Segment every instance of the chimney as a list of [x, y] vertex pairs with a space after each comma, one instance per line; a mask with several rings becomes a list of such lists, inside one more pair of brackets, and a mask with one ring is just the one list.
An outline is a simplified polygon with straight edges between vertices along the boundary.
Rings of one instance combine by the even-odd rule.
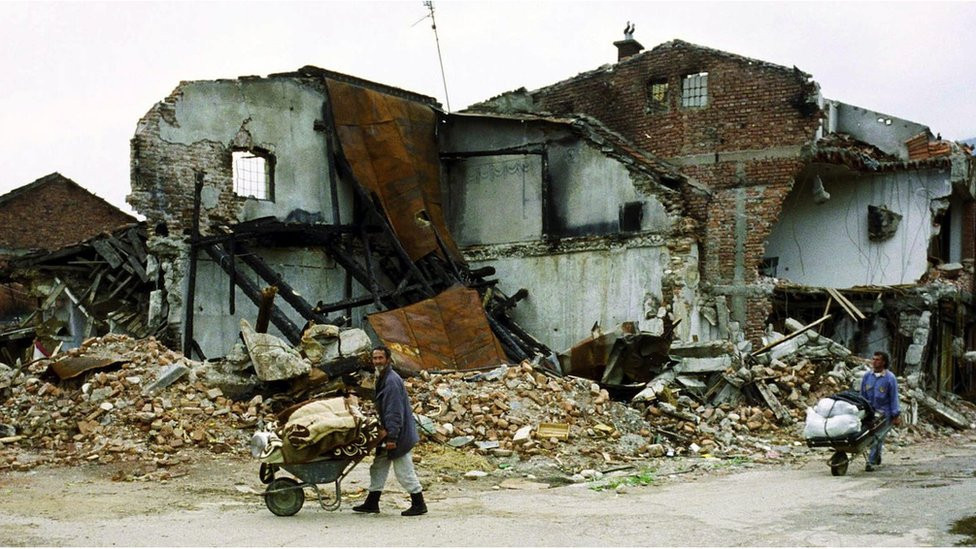
[[632, 37], [635, 29], [635, 26], [629, 20], [624, 30], [624, 40], [614, 42], [613, 44], [618, 48], [618, 62], [623, 60], [638, 53], [644, 49], [642, 45]]

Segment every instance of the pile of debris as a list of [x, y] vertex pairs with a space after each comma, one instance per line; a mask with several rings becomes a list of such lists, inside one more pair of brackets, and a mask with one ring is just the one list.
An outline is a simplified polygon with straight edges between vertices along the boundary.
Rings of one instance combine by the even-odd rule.
[[529, 362], [514, 366], [503, 365], [491, 371], [480, 373], [424, 374], [406, 381], [422, 437], [459, 448], [471, 448], [501, 458], [517, 455], [522, 459], [537, 455], [553, 456], [567, 467], [595, 460], [612, 463], [664, 455], [670, 449], [656, 442], [654, 427], [642, 417], [641, 412], [621, 402], [612, 401], [607, 391], [594, 382], [580, 378], [558, 378], [545, 375]]
[[195, 447], [218, 453], [239, 450], [250, 436], [246, 430], [268, 412], [260, 394], [245, 402], [235, 401], [200, 381], [197, 375], [202, 366], [165, 347], [153, 338], [136, 340], [126, 336], [114, 334], [86, 341], [80, 348], [15, 368], [0, 366], [0, 453], [0, 469], [28, 469], [41, 464], [56, 464], [138, 462], [142, 477], [166, 478], [165, 467], [189, 460], [184, 450]]
[[[572, 375], [562, 376], [528, 361], [487, 370], [446, 373], [422, 372], [406, 379], [422, 438], [500, 461], [552, 459], [568, 472], [673, 455], [706, 455], [763, 459], [806, 452], [801, 436], [806, 409], [821, 398], [858, 385], [868, 363], [834, 342], [791, 320], [796, 329], [788, 336], [770, 333], [771, 344], [755, 353], [743, 345], [721, 342], [671, 345], [668, 363], [655, 369], [627, 403], [611, 398], [622, 387]], [[371, 380], [360, 373], [368, 364], [369, 338], [360, 330], [311, 325], [295, 348], [242, 322], [242, 343], [223, 359], [200, 364], [150, 338], [137, 340], [120, 334], [87, 340], [80, 348], [12, 368], [0, 364], [0, 469], [26, 470], [40, 464], [133, 463], [133, 478], [167, 478], [169, 466], [189, 461], [194, 450], [245, 454], [248, 440], [259, 421], [273, 419], [274, 413], [303, 400], [339, 391], [358, 390], [368, 397]], [[971, 427], [976, 418], [976, 407], [962, 402], [944, 403], [919, 390], [916, 379], [900, 380], [908, 434], [922, 436]], [[618, 368], [633, 380], [637, 353], [616, 352]], [[662, 350], [642, 343], [638, 347], [660, 355]]]

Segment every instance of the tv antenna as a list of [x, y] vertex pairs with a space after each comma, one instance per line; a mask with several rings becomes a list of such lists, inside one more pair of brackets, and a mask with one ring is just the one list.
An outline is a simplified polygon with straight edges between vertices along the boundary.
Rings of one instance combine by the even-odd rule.
[[432, 29], [434, 33], [442, 79], [445, 95], [445, 100], [448, 112], [452, 111], [451, 110], [442, 57], [439, 41], [434, 13], [434, 6], [432, 0], [423, 1], [424, 6], [429, 10], [429, 13], [410, 26], [415, 26], [429, 17], [432, 23]]

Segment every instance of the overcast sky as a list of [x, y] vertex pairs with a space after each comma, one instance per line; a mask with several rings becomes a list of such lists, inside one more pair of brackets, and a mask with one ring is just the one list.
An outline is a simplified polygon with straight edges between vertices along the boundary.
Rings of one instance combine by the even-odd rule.
[[[446, 104], [433, 33], [421, 0], [397, 2], [315, 2], [281, 3], [126, 2], [0, 3], [0, 150], [4, 156], [0, 194], [57, 171], [127, 211], [125, 196], [129, 191], [129, 142], [139, 118], [183, 80], [204, 80], [287, 71], [311, 64], [430, 95]], [[675, 38], [800, 69], [813, 75], [827, 97], [925, 124], [948, 139], [976, 138], [976, 2], [753, 2], [479, 2], [435, 1], [435, 13], [451, 105], [454, 110], [522, 85], [531, 90], [616, 60], [615, 46], [628, 19], [636, 23], [635, 38], [648, 48]]]

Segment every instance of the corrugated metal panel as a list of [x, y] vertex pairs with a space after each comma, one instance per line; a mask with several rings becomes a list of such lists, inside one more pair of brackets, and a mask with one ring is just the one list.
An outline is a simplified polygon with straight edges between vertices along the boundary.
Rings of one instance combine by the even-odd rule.
[[398, 238], [412, 259], [417, 260], [433, 252], [442, 255], [436, 239], [439, 235], [448, 251], [456, 261], [463, 261], [446, 226], [441, 201], [439, 174], [440, 167], [436, 137], [437, 115], [428, 105], [349, 84], [326, 79], [338, 136], [343, 152], [360, 184], [377, 196]]
[[432, 298], [401, 308], [369, 315], [368, 319], [373, 329], [379, 337], [391, 350], [398, 365], [412, 370], [465, 370], [507, 363], [504, 351], [490, 328], [478, 293], [474, 290], [459, 286], [455, 286]]

